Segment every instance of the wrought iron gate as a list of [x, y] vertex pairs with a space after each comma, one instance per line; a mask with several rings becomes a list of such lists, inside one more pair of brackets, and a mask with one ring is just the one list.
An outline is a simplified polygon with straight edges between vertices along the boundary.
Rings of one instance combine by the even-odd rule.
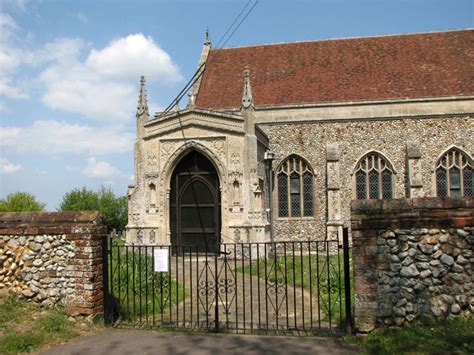
[[351, 330], [350, 254], [346, 229], [341, 246], [338, 240], [326, 241], [295, 241], [287, 242], [222, 244], [220, 250], [207, 253], [202, 253], [202, 246], [146, 246], [124, 245], [122, 240], [108, 239], [104, 246], [104, 268], [105, 320], [108, 325], [139, 327], [157, 327], [264, 334], [271, 333], [300, 333], [343, 332]]

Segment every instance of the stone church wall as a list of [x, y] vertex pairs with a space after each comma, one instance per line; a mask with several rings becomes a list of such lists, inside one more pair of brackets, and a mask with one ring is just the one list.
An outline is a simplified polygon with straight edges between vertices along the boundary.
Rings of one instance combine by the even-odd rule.
[[278, 199], [276, 186], [273, 194], [275, 202], [274, 215], [274, 228], [276, 237], [281, 240], [294, 239], [325, 239], [327, 210], [326, 197], [326, 150], [328, 144], [338, 144], [340, 156], [340, 192], [343, 224], [349, 227], [350, 215], [350, 203], [353, 198], [352, 173], [355, 165], [364, 154], [372, 150], [382, 153], [391, 163], [395, 171], [394, 198], [407, 197], [406, 170], [407, 142], [415, 142], [421, 153], [422, 186], [419, 191], [419, 196], [435, 196], [433, 173], [437, 159], [448, 148], [455, 145], [471, 155], [474, 151], [474, 118], [467, 116], [454, 117], [408, 118], [378, 120], [340, 121], [336, 120], [286, 124], [262, 124], [269, 138], [271, 149], [276, 155], [274, 164], [275, 170], [286, 157], [292, 154], [298, 154], [310, 163], [315, 173], [313, 189], [314, 197], [314, 218], [277, 218]]

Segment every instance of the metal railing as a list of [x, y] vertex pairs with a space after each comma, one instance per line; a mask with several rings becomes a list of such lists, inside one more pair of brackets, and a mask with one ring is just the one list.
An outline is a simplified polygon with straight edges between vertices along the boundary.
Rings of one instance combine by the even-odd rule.
[[105, 310], [105, 323], [120, 326], [145, 327], [156, 327], [263, 334], [268, 333], [293, 333], [350, 332], [352, 328], [351, 308], [350, 255], [346, 231], [342, 248], [338, 240], [324, 241], [293, 241], [269, 243], [246, 243], [222, 244], [219, 251], [202, 252], [202, 246], [181, 246], [125, 245], [122, 240], [108, 238], [104, 247], [104, 266], [107, 271], [104, 278]]

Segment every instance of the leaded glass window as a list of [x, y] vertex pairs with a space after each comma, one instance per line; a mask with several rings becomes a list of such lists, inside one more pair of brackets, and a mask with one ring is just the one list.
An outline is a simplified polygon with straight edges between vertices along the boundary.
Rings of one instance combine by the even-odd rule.
[[354, 174], [355, 183], [354, 183], [356, 199], [389, 199], [393, 197], [393, 178], [394, 172], [388, 161], [381, 155], [375, 152], [371, 152], [360, 159], [356, 167]]
[[278, 189], [279, 211], [279, 216], [282, 217], [288, 217], [289, 215], [289, 207], [287, 195], [288, 193], [288, 179], [286, 175], [284, 174], [279, 174], [278, 177]]
[[297, 156], [291, 156], [281, 164], [277, 171], [278, 197], [278, 213], [279, 217], [308, 217], [313, 216], [313, 173], [309, 165], [301, 158]]
[[437, 163], [435, 175], [436, 179], [436, 188], [437, 196], [442, 197], [450, 197], [473, 196], [474, 186], [473, 174], [474, 170], [474, 166], [472, 158], [462, 151], [456, 148], [452, 148], [441, 156]]

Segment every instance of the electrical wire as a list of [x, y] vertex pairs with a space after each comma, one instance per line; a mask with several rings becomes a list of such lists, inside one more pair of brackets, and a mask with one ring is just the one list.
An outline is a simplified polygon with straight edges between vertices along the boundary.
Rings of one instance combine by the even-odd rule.
[[[167, 114], [186, 94], [191, 87], [200, 79], [204, 72], [203, 68], [205, 64], [205, 61], [199, 67], [185, 86], [179, 93], [158, 117], [159, 118]], [[252, 0], [249, 0], [247, 3], [237, 16], [224, 34], [219, 41], [216, 48], [220, 49], [224, 47], [227, 42], [231, 39], [237, 30], [257, 5], [260, 0], [256, 0], [252, 7], [247, 11], [245, 15], [227, 38], [220, 48], [217, 47], [222, 41], [248, 7]]]
[[254, 4], [246, 14], [242, 20], [241, 20], [237, 26], [230, 35], [227, 39], [223, 44], [222, 47], [224, 47], [226, 43], [230, 40], [236, 31], [245, 20], [248, 16], [253, 10], [256, 6], [258, 4], [259, 0], [256, 0], [256, 2]]
[[175, 98], [165, 109], [160, 115], [160, 117], [165, 114], [169, 112], [172, 109], [176, 102], [180, 101], [182, 97], [186, 94], [190, 87], [192, 87], [195, 82], [201, 77], [203, 70], [200, 74], [201, 68], [202, 70], [205, 64], [206, 63], [202, 63], [196, 71], [190, 80], [189, 80], [185, 86]]
[[237, 21], [248, 6], [251, 2], [253, 0], [248, 0], [247, 4], [244, 7], [237, 16], [224, 34], [217, 43], [216, 46], [216, 48], [219, 48], [219, 46], [222, 41], [228, 33], [232, 28]]

